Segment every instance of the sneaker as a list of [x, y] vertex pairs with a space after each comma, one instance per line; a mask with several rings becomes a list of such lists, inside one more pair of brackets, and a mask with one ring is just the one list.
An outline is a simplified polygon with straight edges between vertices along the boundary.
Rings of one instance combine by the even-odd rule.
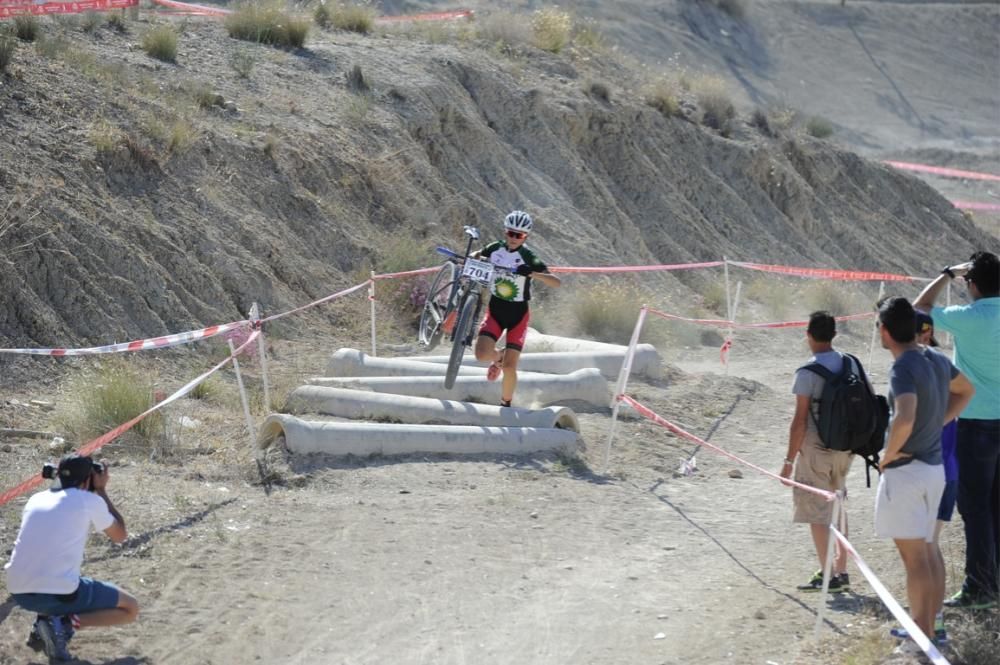
[[[805, 584], [797, 586], [797, 590], [804, 592], [818, 592], [822, 590], [823, 580], [823, 574], [822, 570], [817, 570], [810, 580]], [[828, 587], [828, 591], [834, 593], [839, 593], [847, 590], [842, 586], [841, 577], [846, 577], [847, 573], [836, 575], [831, 575]]]
[[850, 590], [850, 580], [849, 575], [846, 571], [835, 576], [836, 581], [837, 580], [840, 591], [846, 591]]
[[984, 596], [978, 596], [968, 593], [963, 589], [944, 601], [944, 606], [951, 608], [978, 610], [995, 608], [997, 604], [996, 598], [991, 598]]
[[511, 400], [505, 400], [501, 399], [499, 405], [501, 407], [511, 407]]
[[[935, 626], [934, 636], [931, 639], [938, 645], [947, 643], [948, 639], [947, 632], [943, 624]], [[889, 632], [892, 637], [903, 640], [908, 640], [910, 636], [907, 630], [901, 627], [894, 627]]]
[[37, 630], [37, 626], [33, 625], [26, 643], [26, 646], [37, 652], [41, 652], [44, 651], [44, 643]]
[[67, 644], [73, 633], [71, 628], [62, 617], [49, 617], [45, 619], [37, 619], [34, 625], [33, 631], [42, 643], [42, 649], [49, 658], [50, 662], [66, 662], [75, 660], [68, 651]]
[[495, 381], [499, 378], [502, 369], [501, 366], [494, 362], [488, 368], [486, 377], [488, 381]]

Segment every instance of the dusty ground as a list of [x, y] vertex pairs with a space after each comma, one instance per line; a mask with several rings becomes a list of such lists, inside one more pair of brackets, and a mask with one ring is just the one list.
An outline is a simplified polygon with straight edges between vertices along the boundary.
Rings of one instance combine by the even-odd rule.
[[[854, 568], [855, 591], [830, 603], [820, 643], [811, 641], [817, 598], [794, 592], [815, 568], [806, 532], [790, 524], [788, 490], [746, 468], [742, 478], [731, 478], [734, 463], [703, 450], [693, 477], [677, 477], [673, 472], [694, 448], [637, 418], [621, 422], [607, 474], [602, 467], [609, 413], [583, 414], [585, 450], [579, 459], [409, 457], [351, 460], [316, 457], [291, 460], [284, 485], [261, 486], [233, 398], [217, 397], [215, 405], [188, 399], [169, 413], [172, 423], [183, 414], [203, 422], [198, 430], [175, 429], [169, 446], [150, 447], [133, 441], [109, 446], [105, 455], [115, 462], [111, 492], [129, 522], [132, 539], [119, 548], [96, 536], [88, 549], [85, 572], [120, 583], [139, 597], [143, 614], [135, 626], [81, 633], [73, 642], [76, 654], [91, 663], [568, 663], [835, 663], [889, 625], [877, 614], [875, 597]], [[768, 355], [737, 348], [727, 377], [712, 347], [668, 350], [665, 359], [677, 368], [664, 382], [633, 382], [630, 392], [669, 419], [756, 464], [776, 469], [783, 455], [789, 414], [788, 375], [806, 354], [798, 332], [782, 332]], [[851, 482], [852, 540], [891, 589], [902, 594], [899, 566], [891, 549], [870, 534], [873, 495], [856, 466]], [[23, 642], [32, 618], [7, 603], [0, 606], [0, 664], [35, 662]], [[275, 342], [274, 372], [289, 378], [318, 370], [323, 361], [292, 342]], [[44, 446], [13, 442], [0, 481], [4, 487], [27, 475], [44, 457]], [[17, 528], [21, 500], [0, 509], [0, 539], [8, 549]], [[867, 354], [867, 327], [858, 327], [843, 341], [846, 349]], [[22, 413], [17, 424], [44, 423], [46, 415]], [[874, 367], [886, 364], [880, 350]]]

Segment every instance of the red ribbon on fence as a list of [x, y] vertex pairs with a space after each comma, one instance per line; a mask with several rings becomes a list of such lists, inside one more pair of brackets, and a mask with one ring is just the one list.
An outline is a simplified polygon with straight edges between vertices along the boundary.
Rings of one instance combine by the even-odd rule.
[[0, 0], [0, 18], [5, 18], [27, 14], [41, 15], [52, 14], [73, 14], [129, 7], [138, 5], [140, 0], [81, 0], [77, 2], [46, 2], [39, 4], [17, 0]]
[[906, 162], [886, 160], [884, 163], [898, 169], [911, 171], [928, 173], [948, 177], [982, 180], [1000, 181], [1000, 176], [992, 174], [942, 167]]
[[910, 276], [887, 273], [843, 270], [835, 269], [813, 268], [763, 264], [733, 261], [729, 261], [730, 265], [758, 271], [806, 277], [845, 281], [914, 281], [918, 279]]

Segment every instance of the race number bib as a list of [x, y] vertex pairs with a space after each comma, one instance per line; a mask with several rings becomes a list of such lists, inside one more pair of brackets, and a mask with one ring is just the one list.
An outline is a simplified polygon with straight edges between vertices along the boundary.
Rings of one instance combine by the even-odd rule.
[[480, 283], [484, 285], [488, 285], [493, 281], [494, 267], [492, 263], [477, 260], [471, 258], [467, 258], [463, 268], [462, 275]]

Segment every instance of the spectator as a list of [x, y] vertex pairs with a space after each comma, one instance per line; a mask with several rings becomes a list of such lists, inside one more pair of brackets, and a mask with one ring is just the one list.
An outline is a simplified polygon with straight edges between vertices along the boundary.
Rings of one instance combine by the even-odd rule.
[[92, 525], [118, 544], [128, 537], [124, 521], [106, 492], [109, 475], [106, 465], [94, 463], [91, 458], [74, 454], [62, 458], [56, 470], [47, 464], [46, 477], [59, 476], [60, 486], [33, 495], [25, 505], [20, 528], [10, 559], [6, 566], [7, 587], [15, 603], [24, 609], [38, 614], [27, 643], [32, 649], [45, 651], [51, 662], [74, 660], [68, 650], [68, 643], [78, 628], [116, 625], [133, 622], [138, 614], [138, 604], [134, 597], [111, 584], [80, 576], [85, 544]]
[[[792, 390], [795, 397], [795, 412], [790, 426], [787, 453], [780, 474], [782, 478], [791, 478], [794, 468], [794, 481], [824, 490], [835, 491], [844, 489], [853, 454], [848, 451], [831, 450], [825, 447], [818, 434], [818, 402], [822, 394], [825, 380], [804, 366], [796, 370]], [[793, 522], [809, 524], [820, 567], [805, 584], [798, 586], [798, 590], [808, 592], [821, 590], [829, 542], [829, 527], [832, 517], [833, 504], [821, 496], [793, 486]], [[832, 341], [836, 334], [836, 322], [832, 315], [823, 310], [811, 313], [806, 333], [807, 343], [813, 355], [809, 363], [818, 363], [834, 374], [841, 371], [842, 363], [849, 360], [833, 348]], [[837, 544], [829, 586], [829, 591], [840, 592], [849, 590], [850, 582], [846, 570], [847, 552]]]
[[944, 567], [934, 544], [937, 511], [945, 486], [945, 478], [941, 448], [942, 425], [956, 416], [971, 398], [974, 390], [962, 373], [942, 354], [919, 346], [915, 337], [916, 326], [914, 309], [905, 298], [891, 297], [879, 304], [878, 321], [882, 345], [892, 353], [894, 361], [889, 370], [889, 399], [892, 413], [880, 467], [882, 472], [876, 497], [875, 528], [877, 536], [893, 539], [904, 564], [910, 611], [914, 621], [926, 635], [933, 636], [935, 619], [944, 598]]
[[[946, 606], [974, 609], [995, 608], [998, 597], [998, 567], [1000, 563], [1000, 259], [990, 252], [975, 252], [969, 262], [944, 268], [939, 276], [921, 292], [915, 303], [916, 307], [929, 311], [938, 329], [952, 333], [955, 345], [954, 362], [976, 388], [976, 394], [958, 419], [956, 452], [958, 461], [958, 509], [963, 519], [966, 541], [965, 579], [961, 589], [946, 602]], [[973, 303], [944, 308], [933, 305], [950, 280], [963, 276]]]

